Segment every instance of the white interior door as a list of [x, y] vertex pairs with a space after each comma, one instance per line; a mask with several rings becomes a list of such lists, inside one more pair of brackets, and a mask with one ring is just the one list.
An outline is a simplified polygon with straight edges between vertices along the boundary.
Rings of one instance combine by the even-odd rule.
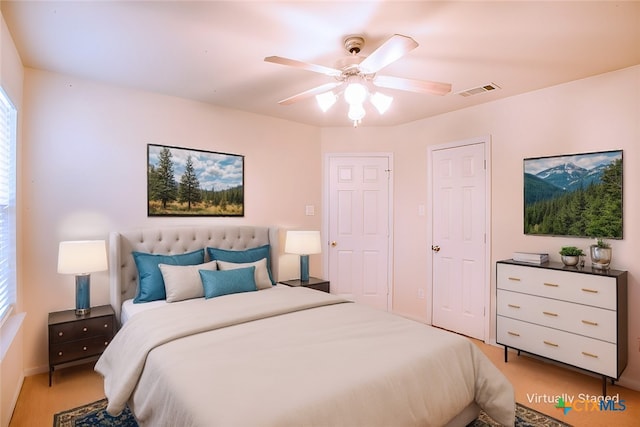
[[331, 285], [331, 292], [351, 300], [384, 310], [389, 308], [390, 281], [389, 277], [390, 243], [389, 221], [390, 215], [390, 156], [355, 156], [329, 155], [328, 160], [328, 209], [328, 274]]
[[486, 273], [486, 181], [485, 148], [484, 143], [471, 144], [435, 150], [431, 153], [432, 195], [432, 298], [432, 321], [433, 325], [461, 333], [468, 336], [484, 340], [485, 322], [485, 295], [489, 286]]

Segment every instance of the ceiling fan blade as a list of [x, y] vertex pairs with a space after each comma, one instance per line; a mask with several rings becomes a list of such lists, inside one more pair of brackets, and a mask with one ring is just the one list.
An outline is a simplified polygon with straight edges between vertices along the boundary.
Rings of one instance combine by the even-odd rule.
[[264, 61], [282, 65], [284, 65], [315, 72], [331, 76], [339, 76], [343, 73], [340, 70], [333, 68], [304, 62], [292, 59], [276, 56], [264, 57]]
[[282, 100], [277, 103], [284, 105], [288, 105], [311, 97], [331, 90], [338, 86], [342, 85], [342, 82], [332, 82], [308, 90], [297, 94]]
[[438, 95], [443, 96], [451, 91], [451, 84], [438, 82], [416, 80], [387, 76], [376, 76], [373, 80], [373, 84], [377, 86], [382, 87], [407, 91]]
[[364, 74], [373, 74], [400, 58], [418, 46], [418, 43], [410, 37], [397, 34], [395, 34], [373, 52], [358, 65]]

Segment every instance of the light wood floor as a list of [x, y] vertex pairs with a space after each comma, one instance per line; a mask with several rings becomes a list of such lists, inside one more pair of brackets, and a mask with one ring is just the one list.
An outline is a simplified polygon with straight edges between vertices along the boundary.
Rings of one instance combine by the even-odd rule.
[[[640, 392], [631, 390], [615, 385], [608, 385], [608, 396], [618, 396], [626, 407], [624, 411], [599, 411], [583, 404], [577, 405], [565, 415], [551, 403], [530, 401], [532, 396], [555, 396], [565, 394], [579, 400], [581, 395], [599, 396], [601, 392], [601, 379], [576, 371], [541, 361], [525, 355], [518, 356], [514, 353], [510, 353], [509, 362], [505, 364], [503, 349], [475, 341], [482, 350], [509, 379], [515, 387], [517, 402], [577, 427], [604, 426], [630, 427], [640, 425]], [[102, 378], [92, 370], [92, 363], [59, 370], [55, 372], [53, 386], [48, 388], [48, 374], [41, 374], [26, 378], [9, 427], [34, 427], [51, 426], [55, 413], [104, 398]]]

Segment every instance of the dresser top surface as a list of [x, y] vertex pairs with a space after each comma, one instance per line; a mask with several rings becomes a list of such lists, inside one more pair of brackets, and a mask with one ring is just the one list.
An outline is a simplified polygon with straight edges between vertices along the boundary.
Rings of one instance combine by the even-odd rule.
[[501, 264], [506, 264], [530, 267], [538, 268], [561, 271], [565, 271], [607, 277], [617, 277], [626, 275], [627, 271], [613, 269], [603, 270], [590, 267], [566, 266], [559, 262], [554, 262], [550, 261], [545, 263], [539, 264], [521, 262], [515, 261], [512, 259], [507, 259], [505, 260], [501, 260], [496, 263]]

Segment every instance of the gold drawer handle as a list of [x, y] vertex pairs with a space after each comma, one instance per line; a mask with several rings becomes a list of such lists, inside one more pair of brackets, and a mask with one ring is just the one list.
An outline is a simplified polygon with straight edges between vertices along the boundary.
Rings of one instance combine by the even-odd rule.
[[83, 351], [87, 351], [87, 347], [85, 345], [83, 348]]
[[518, 305], [512, 304], [508, 304], [508, 308], [509, 307], [517, 309], [518, 309], [522, 308]]
[[559, 285], [558, 284], [550, 283], [545, 282], [544, 284], [545, 286], [554, 287], [559, 287]]
[[586, 320], [582, 320], [582, 323], [593, 326], [598, 326], [598, 323], [596, 322], [594, 322]]
[[560, 346], [558, 344], [548, 341], [544, 340], [543, 342], [548, 345], [551, 346], [556, 347]]
[[543, 311], [543, 314], [550, 316], [552, 316], [557, 317], [558, 315], [558, 314], [551, 312]]
[[598, 293], [598, 290], [595, 290], [586, 288], [582, 288], [582, 291], [590, 293]]
[[83, 332], [87, 332], [87, 327], [84, 327], [83, 330]]
[[104, 324], [104, 328], [108, 328], [108, 324]]
[[586, 356], [594, 358], [598, 358], [598, 356], [587, 352], [584, 352], [583, 350], [582, 354]]
[[63, 354], [62, 350], [61, 352], [60, 350], [58, 353], [58, 356], [62, 356]]
[[109, 342], [107, 341], [105, 341], [104, 344], [105, 347], [108, 346]]
[[518, 337], [521, 335], [515, 332], [508, 331], [508, 334], [514, 336]]
[[520, 278], [512, 277], [508, 277], [508, 280], [514, 281], [518, 281], [518, 282], [522, 280]]
[[58, 333], [58, 336], [62, 337], [64, 334], [62, 331]]

